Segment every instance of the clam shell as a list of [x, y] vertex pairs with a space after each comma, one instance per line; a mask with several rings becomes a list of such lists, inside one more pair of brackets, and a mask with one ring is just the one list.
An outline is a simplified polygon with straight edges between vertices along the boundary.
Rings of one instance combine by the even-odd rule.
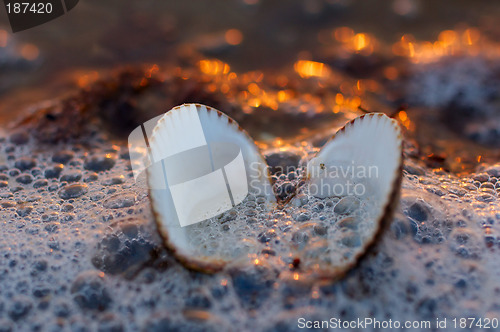
[[[396, 121], [381, 113], [371, 113], [354, 119], [337, 132], [334, 136], [307, 165], [307, 193], [321, 199], [336, 196], [339, 200], [333, 211], [341, 216], [328, 235], [328, 245], [321, 254], [314, 254], [314, 248], [306, 248], [297, 254], [306, 268], [314, 269], [319, 275], [339, 276], [352, 267], [365, 254], [388, 223], [398, 199], [402, 174], [402, 135], [400, 126]], [[340, 188], [346, 189], [350, 182], [351, 193], [340, 193]], [[353, 213], [349, 209], [358, 211]]]
[[189, 266], [206, 271], [218, 270], [228, 262], [257, 250], [252, 246], [240, 245], [245, 237], [239, 233], [223, 234], [223, 223], [232, 217], [231, 210], [246, 200], [259, 198], [265, 200], [264, 209], [273, 209], [276, 201], [272, 189], [266, 163], [254, 143], [235, 121], [217, 110], [198, 104], [184, 104], [169, 111], [159, 120], [153, 131], [149, 141], [152, 163], [147, 169], [152, 205], [158, 227], [168, 247], [174, 251], [177, 258]]
[[[355, 265], [379, 236], [397, 201], [402, 173], [402, 136], [398, 123], [382, 114], [369, 114], [353, 120], [340, 130], [307, 165], [306, 182], [300, 189], [307, 198], [310, 209], [316, 202], [325, 205], [323, 219], [318, 214], [309, 220], [298, 215], [299, 209], [290, 202], [277, 208], [266, 163], [252, 140], [233, 120], [216, 110], [197, 104], [186, 104], [172, 109], [161, 118], [152, 132], [149, 142], [148, 181], [152, 206], [158, 228], [167, 246], [186, 267], [206, 272], [214, 272], [228, 265], [246, 264], [250, 261], [260, 262], [261, 253], [273, 251], [276, 256], [269, 261], [286, 270], [292, 260], [295, 271], [307, 273], [308, 279], [323, 278], [338, 278]], [[351, 182], [353, 192], [338, 193], [334, 188], [347, 188]], [[351, 167], [365, 172], [350, 171]], [[329, 172], [337, 169], [335, 175]], [[354, 189], [364, 188], [362, 192]]]

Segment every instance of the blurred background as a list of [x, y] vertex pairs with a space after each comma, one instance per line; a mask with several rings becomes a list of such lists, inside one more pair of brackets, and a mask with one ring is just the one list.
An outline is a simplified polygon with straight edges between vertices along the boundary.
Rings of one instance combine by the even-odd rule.
[[[236, 73], [259, 71], [270, 74], [296, 72], [302, 77], [324, 77], [333, 72], [341, 74], [340, 81], [346, 78], [375, 80], [386, 88], [383, 92], [374, 90], [394, 109], [404, 104], [445, 108], [458, 99], [459, 109], [482, 108], [485, 101], [496, 100], [497, 62], [500, 51], [498, 22], [500, 7], [496, 1], [445, 0], [441, 1], [421, 0], [300, 0], [266, 1], [262, 0], [166, 1], [81, 0], [77, 7], [61, 17], [40, 26], [14, 34], [10, 30], [5, 9], [0, 13], [0, 118], [2, 122], [10, 121], [33, 104], [62, 97], [104, 76], [106, 72], [127, 64], [183, 64], [195, 54], [206, 58], [223, 60]], [[497, 142], [500, 130], [495, 124], [487, 138], [479, 138], [489, 144]], [[475, 136], [477, 130], [468, 128]], [[428, 64], [439, 63], [437, 68]]]
[[[379, 41], [390, 45], [396, 42], [405, 34], [411, 34], [418, 40], [436, 40], [441, 31], [466, 26], [478, 26], [482, 32], [497, 35], [497, 19], [500, 13], [500, 7], [496, 1], [445, 0], [441, 1], [423, 0], [299, 0], [267, 1], [261, 0], [165, 1], [81, 0], [76, 8], [55, 20], [34, 28], [11, 35], [4, 7], [0, 12], [0, 67], [2, 78], [2, 92], [13, 86], [19, 75], [27, 74], [29, 79], [23, 80], [23, 84], [47, 84], [55, 74], [74, 68], [107, 68], [124, 63], [154, 61], [166, 61], [174, 56], [178, 45], [189, 44], [208, 56], [213, 56], [225, 61], [240, 71], [271, 68], [291, 63], [303, 52], [309, 52], [312, 57], [317, 57], [335, 28], [345, 26], [356, 32], [368, 33]], [[23, 60], [37, 62], [32, 66], [23, 66]]]

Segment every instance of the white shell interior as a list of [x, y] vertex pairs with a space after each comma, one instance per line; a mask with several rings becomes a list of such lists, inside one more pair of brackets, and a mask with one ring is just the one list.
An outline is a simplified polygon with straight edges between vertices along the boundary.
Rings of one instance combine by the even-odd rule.
[[372, 113], [356, 119], [347, 125], [335, 135], [307, 165], [308, 184], [304, 190], [308, 195], [325, 202], [334, 197], [336, 204], [333, 210], [333, 216], [327, 224], [329, 226], [326, 237], [329, 245], [316, 241], [316, 247], [309, 241], [309, 245], [299, 250], [305, 264], [315, 269], [322, 270], [327, 266], [340, 267], [351, 262], [362, 254], [374, 238], [380, 227], [381, 220], [385, 212], [400, 173], [402, 148], [402, 142], [400, 128], [396, 121], [380, 113]]
[[199, 243], [193, 242], [198, 229], [210, 226], [214, 218], [243, 202], [249, 195], [264, 197], [270, 208], [274, 206], [275, 201], [268, 175], [267, 166], [253, 141], [238, 126], [234, 121], [217, 111], [198, 104], [186, 104], [169, 110], [158, 122], [149, 141], [153, 163], [148, 169], [148, 182], [151, 189], [151, 197], [162, 231], [168, 232], [168, 241], [183, 255], [191, 255], [197, 253]]
[[[334, 136], [308, 164], [307, 169], [309, 182], [310, 190], [311, 195], [322, 198], [337, 196], [344, 196], [338, 194], [341, 187], [348, 187], [350, 182], [353, 194], [357, 185], [359, 189], [356, 196], [365, 199], [389, 200], [388, 194], [392, 191], [392, 186], [401, 162], [401, 133], [397, 123], [382, 113], [372, 113], [356, 119], [347, 125]], [[366, 188], [363, 192], [362, 187]]]

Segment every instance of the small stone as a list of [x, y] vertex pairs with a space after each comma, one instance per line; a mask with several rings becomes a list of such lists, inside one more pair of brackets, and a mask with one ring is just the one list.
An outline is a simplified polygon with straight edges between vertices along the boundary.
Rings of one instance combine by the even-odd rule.
[[20, 170], [23, 171], [28, 170], [36, 166], [36, 162], [33, 158], [27, 157], [22, 157], [15, 161], [15, 162], [14, 166]]
[[360, 221], [356, 218], [352, 217], [346, 217], [338, 222], [337, 224], [339, 228], [345, 228], [349, 229], [354, 230], [358, 229]]
[[495, 165], [490, 167], [485, 170], [486, 172], [489, 176], [499, 178], [500, 176], [500, 165]]
[[235, 268], [229, 272], [232, 278], [232, 282], [235, 292], [240, 299], [243, 306], [251, 309], [258, 308], [272, 293], [272, 288], [276, 279], [276, 273], [269, 268], [262, 266], [251, 266], [246, 269], [242, 270]]
[[47, 225], [43, 228], [49, 233], [56, 233], [58, 230], [59, 226], [56, 224], [52, 223]]
[[297, 211], [293, 216], [296, 221], [301, 222], [307, 221], [311, 219], [311, 215], [307, 210], [303, 209]]
[[43, 287], [35, 287], [32, 292], [33, 296], [37, 298], [43, 298], [49, 295], [50, 293], [50, 289]]
[[74, 184], [63, 187], [59, 192], [59, 197], [66, 200], [68, 199], [77, 198], [85, 194], [88, 190], [88, 186], [84, 184]]
[[88, 183], [93, 182], [97, 180], [98, 180], [98, 174], [94, 172], [91, 172], [87, 174], [84, 179], [84, 182]]
[[315, 234], [321, 236], [326, 235], [328, 230], [326, 225], [320, 224], [316, 224], [318, 225], [314, 225], [313, 228]]
[[57, 163], [64, 164], [68, 163], [70, 160], [74, 158], [74, 152], [70, 150], [63, 150], [55, 153], [52, 158], [52, 161]]
[[493, 195], [489, 194], [482, 194], [484, 195], [480, 195], [476, 198], [478, 201], [485, 202], [491, 202], [495, 200], [496, 199]]
[[22, 191], [24, 188], [20, 186], [15, 186], [10, 188], [11, 192], [15, 193], [16, 192]]
[[115, 161], [113, 157], [109, 154], [104, 154], [106, 155], [100, 155], [91, 157], [85, 160], [84, 167], [85, 169], [97, 172], [100, 172], [105, 171], [110, 169], [115, 165]]
[[80, 308], [88, 310], [93, 310], [102, 311], [108, 308], [112, 301], [111, 297], [104, 283], [104, 275], [102, 275], [97, 271], [88, 271], [82, 273], [76, 278], [71, 287], [71, 294], [73, 294], [73, 298]]
[[285, 174], [296, 170], [298, 166], [301, 156], [291, 151], [282, 151], [268, 155], [265, 157], [266, 161], [270, 168], [271, 174], [275, 174], [279, 175], [285, 173]]
[[31, 175], [35, 177], [36, 177], [42, 174], [43, 173], [41, 169], [37, 167], [33, 168], [31, 171]]
[[19, 208], [16, 210], [17, 214], [21, 217], [25, 217], [30, 214], [33, 209], [33, 206], [29, 206], [29, 205], [27, 206], [23, 206]]
[[311, 208], [313, 212], [318, 212], [322, 211], [325, 207], [325, 205], [321, 202], [317, 202], [313, 204]]
[[135, 203], [135, 195], [132, 193], [119, 193], [121, 194], [117, 194], [110, 197], [104, 201], [103, 206], [106, 208], [112, 209], [116, 209], [133, 206]]
[[11, 169], [8, 174], [10, 175], [8, 176], [14, 177], [18, 176], [20, 173], [21, 172], [17, 169]]
[[417, 202], [413, 204], [412, 204], [408, 210], [408, 216], [415, 220], [419, 222], [423, 222], [427, 220], [429, 212], [427, 207], [425, 207], [422, 203], [418, 202]]
[[22, 318], [26, 316], [30, 311], [32, 307], [32, 305], [31, 301], [27, 298], [22, 297], [18, 297], [10, 301], [10, 304], [8, 308], [8, 315], [13, 321], [17, 321]]
[[10, 142], [16, 145], [22, 145], [28, 143], [29, 139], [29, 135], [27, 133], [23, 132], [16, 132], [12, 134], [11, 134], [9, 138]]
[[485, 182], [480, 185], [480, 189], [495, 189], [495, 188], [494, 184], [493, 184], [489, 182]]
[[62, 204], [61, 211], [64, 212], [70, 212], [74, 210], [74, 206], [70, 204], [64, 204], [63, 206]]
[[62, 164], [57, 164], [59, 165], [55, 165], [46, 169], [44, 173], [45, 178], [49, 179], [54, 178], [58, 178], [60, 175], [64, 167]]
[[124, 183], [124, 177], [122, 174], [121, 176], [109, 178], [103, 181], [102, 184], [106, 186], [115, 185], [116, 185]]
[[489, 175], [486, 173], [480, 173], [475, 175], [474, 174], [473, 179], [476, 181], [482, 182], [480, 183], [487, 182], [489, 179]]
[[264, 243], [269, 242], [272, 238], [276, 237], [276, 232], [273, 230], [269, 230], [264, 232], [263, 232], [259, 234], [257, 238], [260, 242]]
[[334, 212], [338, 214], [348, 214], [352, 213], [358, 209], [360, 205], [360, 200], [353, 196], [347, 196], [343, 198], [335, 205], [334, 210]]
[[7, 201], [5, 202], [0, 203], [0, 207], [1, 206], [4, 208], [9, 208], [14, 207], [16, 206], [15, 202]]
[[33, 188], [37, 189], [48, 185], [48, 181], [45, 179], [41, 179], [36, 181], [33, 183]]
[[294, 184], [290, 182], [285, 182], [275, 187], [275, 190], [277, 195], [280, 200], [285, 200], [289, 198], [295, 192], [296, 188]]
[[253, 216], [257, 215], [257, 211], [254, 209], [246, 209], [245, 211], [245, 215], [249, 217], [253, 217]]
[[21, 174], [16, 178], [16, 182], [23, 184], [29, 184], [33, 182], [33, 177], [29, 174]]
[[425, 173], [424, 169], [419, 166], [407, 164], [404, 165], [404, 170], [408, 172], [409, 174], [416, 175], [420, 176], [425, 174]]
[[61, 176], [60, 180], [62, 181], [71, 182], [76, 182], [80, 181], [82, 177], [82, 173], [79, 171], [69, 171]]

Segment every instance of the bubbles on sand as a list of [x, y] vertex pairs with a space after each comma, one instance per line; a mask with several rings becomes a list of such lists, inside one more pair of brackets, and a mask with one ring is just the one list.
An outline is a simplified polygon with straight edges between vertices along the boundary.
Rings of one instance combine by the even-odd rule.
[[[245, 246], [255, 246], [255, 258], [247, 264], [211, 276], [188, 271], [176, 262], [164, 248], [152, 222], [144, 177], [135, 183], [126, 158], [104, 157], [111, 147], [103, 143], [89, 151], [69, 145], [54, 153], [31, 153], [31, 145], [6, 143], [1, 147], [8, 157], [0, 175], [1, 218], [0, 237], [0, 279], [3, 286], [0, 298], [0, 323], [13, 329], [102, 329], [113, 327], [134, 330], [152, 328], [230, 328], [246, 329], [252, 326], [260, 330], [285, 327], [289, 319], [300, 317], [323, 319], [333, 316], [348, 318], [393, 316], [400, 320], [434, 316], [499, 315], [500, 304], [494, 296], [500, 273], [496, 259], [500, 245], [498, 239], [500, 212], [497, 205], [499, 165], [487, 165], [474, 174], [463, 178], [435, 173], [408, 159], [405, 168], [400, 207], [377, 249], [354, 270], [338, 282], [325, 280], [311, 283], [300, 269], [304, 261], [297, 261], [283, 251], [282, 242], [289, 241], [298, 250], [313, 248], [307, 255], [335, 258], [324, 254], [322, 244], [327, 239], [337, 241], [340, 257], [359, 245], [364, 227], [363, 203], [349, 197], [315, 198], [303, 191], [303, 158], [310, 150], [309, 145], [297, 148], [300, 163], [286, 155], [276, 162], [293, 163], [295, 167], [285, 174], [274, 174], [274, 187], [293, 186], [287, 211], [264, 212], [260, 207], [263, 202], [259, 197], [250, 198], [240, 207], [220, 216], [218, 233], [211, 234], [215, 244], [218, 234], [230, 232], [248, 232], [247, 240], [226, 250], [236, 251]], [[81, 174], [82, 178], [75, 182], [62, 180], [64, 174]], [[54, 168], [62, 170], [58, 176], [46, 173]], [[33, 181], [17, 181], [24, 175]], [[481, 199], [487, 193], [493, 200]], [[268, 264], [279, 259], [281, 264]], [[382, 309], [379, 301], [387, 303]]]

